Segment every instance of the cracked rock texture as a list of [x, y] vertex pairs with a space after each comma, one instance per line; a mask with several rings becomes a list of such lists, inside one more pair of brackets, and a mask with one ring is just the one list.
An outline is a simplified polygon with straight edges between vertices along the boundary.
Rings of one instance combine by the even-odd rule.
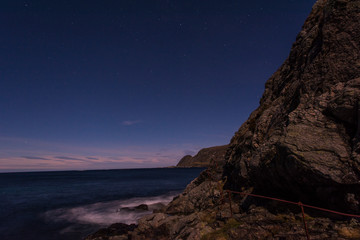
[[266, 83], [265, 91], [258, 107], [241, 127], [232, 139], [226, 158], [225, 174], [229, 179], [227, 187], [237, 189], [244, 187], [254, 187], [255, 191], [302, 201], [344, 211], [360, 212], [360, 63], [360, 0], [318, 0], [314, 6], [301, 31], [298, 35], [288, 58]]

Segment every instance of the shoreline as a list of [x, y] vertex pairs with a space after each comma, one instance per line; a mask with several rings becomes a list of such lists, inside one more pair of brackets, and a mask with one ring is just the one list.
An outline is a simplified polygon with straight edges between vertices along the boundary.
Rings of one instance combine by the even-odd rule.
[[[128, 225], [120, 223], [111, 225], [85, 237], [84, 240], [127, 239], [135, 240], [156, 239], [182, 239], [195, 240], [202, 239], [206, 240], [215, 239], [270, 239], [306, 239], [306, 233], [304, 229], [303, 216], [298, 206], [293, 208], [287, 205], [270, 201], [260, 202], [249, 196], [242, 197], [233, 195], [232, 198], [222, 197], [224, 193], [222, 177], [222, 172], [217, 168], [213, 168], [208, 171], [204, 171], [187, 186], [184, 191], [177, 196], [168, 204], [158, 211], [140, 218], [136, 225]], [[360, 239], [360, 219], [351, 218], [341, 219], [332, 219], [323, 214], [307, 209], [305, 213], [306, 222], [312, 239]]]

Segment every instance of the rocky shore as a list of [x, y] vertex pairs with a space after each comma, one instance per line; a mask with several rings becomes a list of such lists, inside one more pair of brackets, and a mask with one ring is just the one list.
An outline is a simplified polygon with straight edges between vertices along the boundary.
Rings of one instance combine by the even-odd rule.
[[304, 219], [311, 239], [360, 239], [360, 217], [351, 218], [306, 208], [304, 216], [299, 206], [242, 195], [228, 195], [224, 189], [279, 198], [335, 210], [360, 216], [360, 0], [318, 0], [314, 6], [295, 42], [287, 59], [266, 83], [260, 105], [240, 128], [227, 146], [223, 161], [219, 161], [218, 166], [212, 166], [188, 185], [184, 192], [174, 199], [170, 204], [139, 220], [137, 226], [114, 225], [103, 232], [107, 234], [93, 234], [85, 239], [190, 239], [306, 239]]
[[[86, 240], [91, 240], [160, 239], [187, 239], [192, 240], [205, 239], [307, 239], [301, 211], [299, 207], [292, 207], [288, 205], [271, 201], [259, 201], [250, 197], [242, 197], [233, 195], [231, 199], [231, 211], [228, 196], [223, 191], [224, 179], [221, 179], [223, 173], [215, 168], [210, 168], [189, 184], [183, 193], [174, 199], [170, 204], [139, 220], [138, 225], [114, 224], [87, 237]], [[329, 218], [314, 211], [304, 214], [311, 239], [360, 239], [360, 221], [353, 218], [341, 219]]]

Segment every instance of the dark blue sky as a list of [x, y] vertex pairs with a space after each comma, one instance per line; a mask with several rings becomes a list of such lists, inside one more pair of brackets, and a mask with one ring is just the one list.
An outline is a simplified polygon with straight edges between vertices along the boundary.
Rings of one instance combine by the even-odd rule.
[[137, 167], [152, 167], [174, 165], [182, 155], [189, 153], [193, 154], [202, 147], [227, 144], [234, 133], [257, 106], [264, 88], [264, 83], [286, 58], [294, 41], [315, 0], [275, 0], [229, 1], [211, 0], [204, 1], [164, 0], [131, 0], [81, 1], [77, 0], [33, 1], [4, 0], [0, 2], [0, 138], [0, 171], [21, 170], [118, 168]]

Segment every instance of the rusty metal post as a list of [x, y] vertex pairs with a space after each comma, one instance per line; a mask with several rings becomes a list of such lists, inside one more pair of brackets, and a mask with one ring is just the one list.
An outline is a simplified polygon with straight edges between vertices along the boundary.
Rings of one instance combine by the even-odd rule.
[[302, 211], [302, 215], [303, 219], [304, 227], [307, 239], [308, 240], [310, 240], [309, 234], [306, 221], [305, 218], [305, 214], [303, 205], [300, 201], [298, 204], [300, 207]]
[[230, 211], [231, 215], [231, 219], [233, 216], [232, 208], [231, 197], [231, 192], [228, 190], [227, 190], [229, 202]]

